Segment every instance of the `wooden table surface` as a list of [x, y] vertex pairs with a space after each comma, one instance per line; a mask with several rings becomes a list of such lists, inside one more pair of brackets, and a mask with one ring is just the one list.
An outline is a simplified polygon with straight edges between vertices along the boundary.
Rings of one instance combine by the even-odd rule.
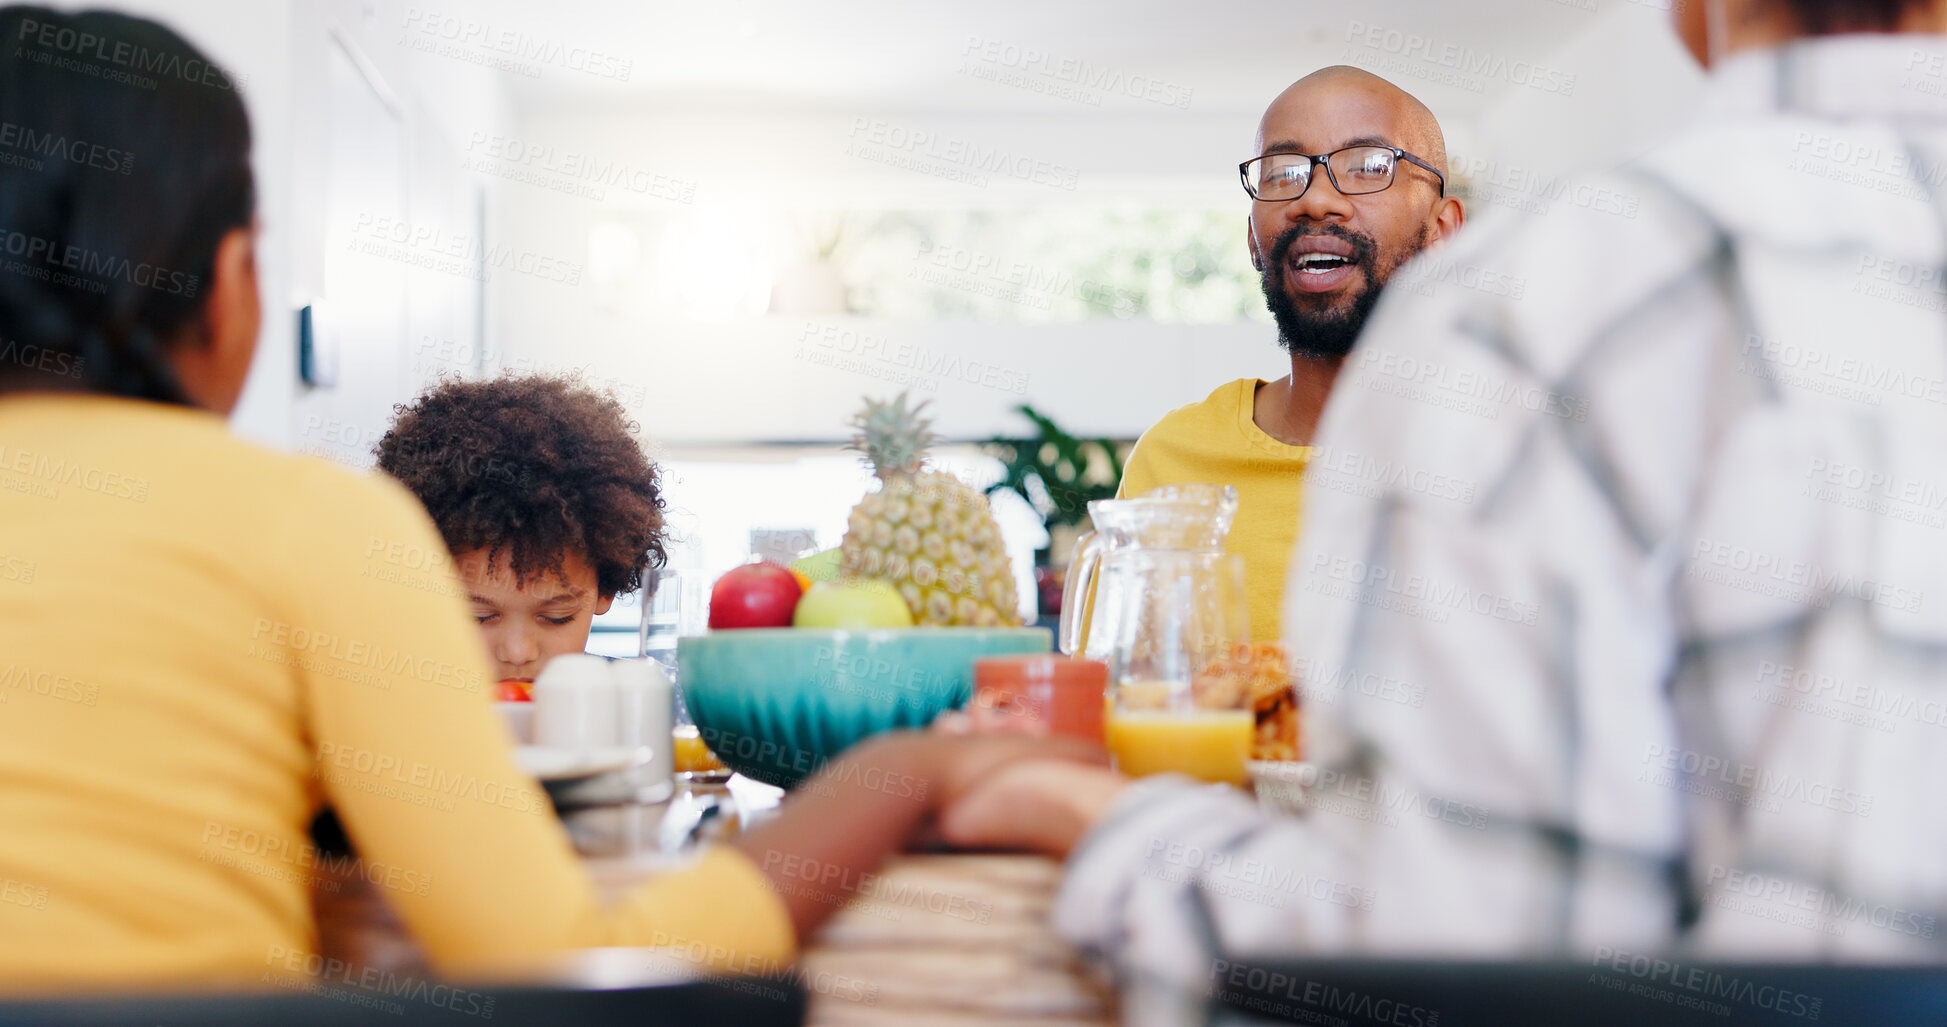
[[[895, 859], [866, 895], [846, 907], [823, 929], [801, 957], [801, 970], [813, 988], [810, 1023], [823, 1025], [994, 1024], [1105, 1024], [1114, 1022], [1109, 994], [1094, 985], [1073, 952], [1049, 927], [1048, 912], [1059, 877], [1059, 863], [1031, 856], [919, 855]], [[864, 986], [838, 987], [840, 977]]]
[[[852, 1027], [1002, 1024], [1097, 1025], [1114, 1021], [1112, 996], [1092, 980], [1069, 947], [1049, 928], [1048, 912], [1059, 877], [1059, 864], [1034, 856], [929, 854], [897, 857], [804, 948], [797, 970], [811, 996], [810, 1024]], [[574, 811], [563, 818], [600, 891], [611, 896], [671, 865], [658, 848], [658, 828], [668, 803]], [[367, 966], [425, 972], [420, 953], [374, 890], [353, 878], [333, 894], [315, 893], [323, 953]], [[740, 788], [737, 803], [753, 816], [762, 815], [767, 793]]]

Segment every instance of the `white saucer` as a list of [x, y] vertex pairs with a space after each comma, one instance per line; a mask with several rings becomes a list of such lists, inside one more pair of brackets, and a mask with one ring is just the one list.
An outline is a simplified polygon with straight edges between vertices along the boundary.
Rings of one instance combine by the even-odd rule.
[[516, 746], [516, 760], [525, 772], [542, 782], [556, 783], [579, 780], [634, 767], [649, 762], [653, 757], [653, 751], [647, 748], [621, 747], [604, 747], [577, 749], [537, 745]]

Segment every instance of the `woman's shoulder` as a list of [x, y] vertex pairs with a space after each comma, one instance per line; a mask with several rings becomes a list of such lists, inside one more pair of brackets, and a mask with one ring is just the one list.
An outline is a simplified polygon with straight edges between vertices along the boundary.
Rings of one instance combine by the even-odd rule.
[[160, 517], [195, 519], [207, 530], [230, 534], [239, 541], [268, 534], [318, 542], [348, 533], [376, 531], [420, 536], [426, 516], [414, 496], [386, 475], [316, 455], [292, 452], [238, 436], [220, 416], [161, 405], [108, 400], [83, 409], [66, 410], [65, 429], [72, 446], [70, 462], [120, 467]]

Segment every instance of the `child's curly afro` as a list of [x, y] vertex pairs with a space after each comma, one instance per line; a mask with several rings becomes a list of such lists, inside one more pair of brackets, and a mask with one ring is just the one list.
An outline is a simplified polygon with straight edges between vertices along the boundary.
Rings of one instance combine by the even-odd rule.
[[396, 408], [394, 423], [375, 448], [379, 468], [401, 481], [427, 508], [452, 554], [488, 549], [490, 561], [508, 552], [520, 586], [537, 576], [560, 574], [564, 555], [578, 552], [595, 570], [601, 595], [623, 595], [642, 586], [645, 569], [663, 565], [665, 520], [658, 471], [635, 439], [636, 428], [615, 398], [553, 375], [508, 375], [480, 381], [443, 380], [413, 402]]

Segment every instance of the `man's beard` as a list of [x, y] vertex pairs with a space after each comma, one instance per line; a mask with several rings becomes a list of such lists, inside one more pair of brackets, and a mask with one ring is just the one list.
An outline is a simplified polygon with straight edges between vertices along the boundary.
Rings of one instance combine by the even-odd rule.
[[[1384, 285], [1398, 267], [1427, 246], [1427, 231], [1423, 226], [1419, 236], [1393, 256], [1382, 273], [1377, 258], [1377, 246], [1371, 238], [1332, 224], [1299, 224], [1279, 236], [1261, 268], [1261, 286], [1279, 332], [1280, 344], [1293, 355], [1315, 358], [1340, 358], [1350, 352], [1380, 296]], [[1351, 245], [1365, 286], [1343, 309], [1302, 310], [1286, 289], [1285, 276], [1290, 249], [1302, 238], [1313, 235], [1330, 235]]]

